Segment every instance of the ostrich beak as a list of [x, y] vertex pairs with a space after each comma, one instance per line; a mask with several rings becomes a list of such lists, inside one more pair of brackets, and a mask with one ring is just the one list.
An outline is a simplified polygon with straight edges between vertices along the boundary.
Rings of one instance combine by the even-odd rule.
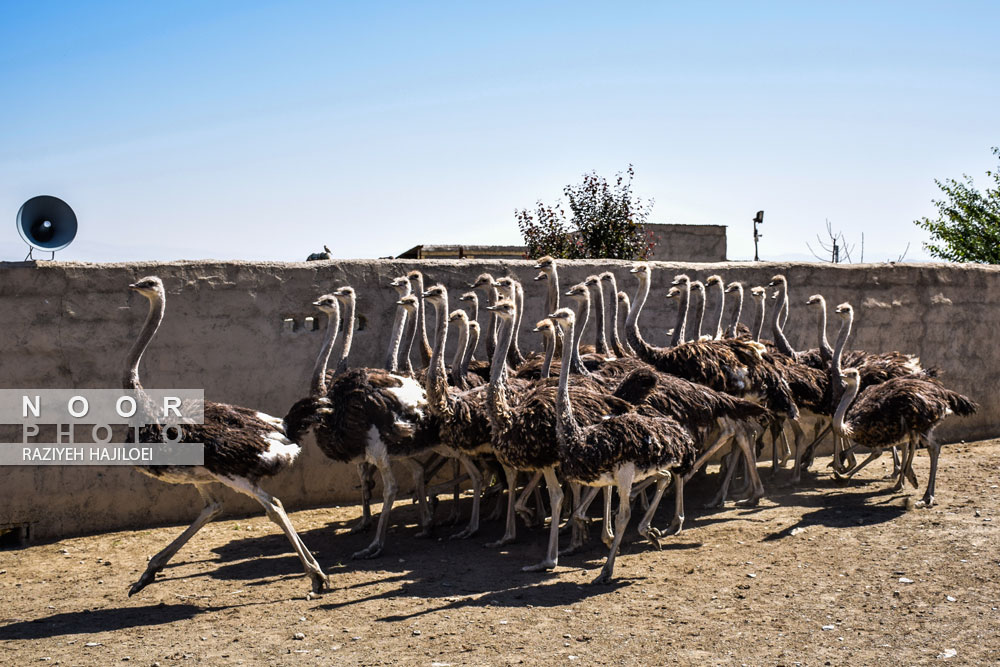
[[[547, 279], [547, 275], [543, 272], [538, 272], [540, 273], [533, 278], [534, 281], [538, 281]], [[534, 268], [538, 268], [537, 266]]]
[[129, 289], [136, 290], [140, 289], [139, 288], [137, 283], [133, 283], [128, 285]]

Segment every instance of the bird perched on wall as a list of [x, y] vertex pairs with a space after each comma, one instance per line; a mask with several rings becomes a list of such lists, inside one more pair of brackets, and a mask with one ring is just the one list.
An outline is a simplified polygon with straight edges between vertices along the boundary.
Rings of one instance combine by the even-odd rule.
[[315, 261], [330, 260], [332, 257], [331, 251], [328, 246], [324, 245], [324, 252], [320, 253], [312, 253], [307, 257], [306, 261]]

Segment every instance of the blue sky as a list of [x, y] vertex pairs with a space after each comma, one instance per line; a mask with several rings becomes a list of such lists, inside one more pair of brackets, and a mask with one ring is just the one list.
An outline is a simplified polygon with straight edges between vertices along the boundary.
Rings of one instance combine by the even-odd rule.
[[564, 186], [592, 169], [609, 176], [634, 164], [636, 193], [655, 200], [652, 222], [729, 224], [729, 256], [738, 259], [753, 257], [750, 218], [757, 209], [766, 209], [762, 258], [802, 258], [827, 218], [854, 243], [865, 235], [865, 260], [895, 259], [910, 241], [909, 259], [926, 259], [914, 218], [933, 214], [934, 180], [969, 173], [985, 187], [984, 171], [997, 166], [989, 148], [1000, 143], [1000, 3], [482, 3], [14, 2], [0, 0], [0, 228], [0, 259], [21, 259], [26, 252], [13, 226], [17, 207], [33, 194], [55, 194], [73, 205], [80, 219], [80, 236], [58, 257], [92, 261], [215, 258], [298, 260], [327, 243], [340, 258], [395, 255], [418, 243], [519, 243], [513, 210], [556, 199]]

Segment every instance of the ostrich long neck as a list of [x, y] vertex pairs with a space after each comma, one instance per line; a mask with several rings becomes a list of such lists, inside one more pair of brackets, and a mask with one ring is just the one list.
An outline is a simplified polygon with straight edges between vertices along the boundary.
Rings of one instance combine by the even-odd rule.
[[605, 302], [603, 288], [599, 280], [596, 284], [596, 290], [593, 291], [596, 298], [595, 307], [598, 313], [598, 325], [596, 330], [595, 345], [595, 349], [598, 354], [608, 355], [609, 351], [606, 334], [607, 324], [607, 313], [605, 309]]
[[738, 326], [742, 312], [744, 294], [742, 285], [739, 285], [736, 289], [737, 294], [736, 303], [737, 303], [732, 321], [727, 334], [729, 338], [737, 338]]
[[[492, 361], [497, 345], [497, 337], [498, 317], [494, 312], [490, 311], [490, 313], [487, 324], [487, 335], [486, 342], [487, 354]], [[487, 305], [491, 306], [495, 306], [499, 297], [498, 292], [495, 286], [491, 285], [486, 287], [488, 296]]]
[[405, 320], [405, 332], [403, 336], [407, 343], [404, 350], [403, 365], [404, 372], [410, 377], [414, 377], [414, 368], [412, 364], [412, 352], [416, 339], [417, 326], [416, 325], [416, 308], [406, 313]]
[[648, 297], [650, 286], [648, 276], [642, 274], [638, 274], [639, 283], [635, 297], [632, 303], [626, 320], [625, 329], [626, 338], [635, 350], [639, 357], [648, 361], [651, 355], [655, 353], [656, 349], [644, 341], [638, 328], [638, 319], [642, 309]]
[[762, 330], [766, 306], [766, 294], [764, 297], [756, 299], [757, 303], [757, 308], [752, 329], [753, 338], [755, 342], [759, 342]]
[[573, 372], [583, 375], [590, 375], [590, 371], [585, 366], [580, 355], [580, 349], [581, 341], [589, 316], [590, 305], [589, 290], [585, 290], [583, 298], [578, 299], [575, 311], [576, 319], [580, 324], [576, 329], [575, 335], [570, 338], [572, 347], [571, 354], [571, 362]]
[[[556, 428], [557, 440], [561, 449], [570, 440], [579, 441], [582, 437], [582, 431], [573, 416], [569, 393], [569, 375], [570, 371], [569, 364], [561, 364], [556, 400]], [[571, 337], [573, 333], [574, 325], [569, 325]]]
[[426, 379], [426, 385], [427, 397], [430, 409], [440, 415], [451, 416], [451, 408], [448, 395], [444, 357], [444, 348], [447, 335], [448, 323], [448, 308], [447, 297], [443, 295], [443, 302], [434, 301], [435, 312], [437, 323], [436, 334]]
[[340, 359], [334, 374], [339, 375], [347, 371], [348, 364], [348, 358], [350, 354], [353, 340], [353, 334], [355, 326], [355, 310], [356, 302], [354, 294], [350, 294], [345, 306], [344, 317], [344, 334], [343, 347]]
[[715, 325], [711, 333], [712, 337], [716, 340], [721, 339], [723, 331], [722, 328], [722, 323], [725, 304], [725, 291], [724, 286], [720, 283], [718, 283], [719, 296], [718, 311], [715, 321]]
[[310, 387], [310, 396], [315, 397], [321, 397], [327, 394], [326, 377], [327, 365], [339, 331], [340, 321], [339, 307], [334, 299], [333, 304], [334, 311], [327, 314], [328, 320], [324, 340], [314, 365]]
[[685, 341], [686, 326], [690, 299], [690, 284], [686, 282], [682, 284], [679, 304], [677, 321], [671, 341], [671, 346], [675, 347]]
[[772, 319], [772, 334], [775, 344], [780, 352], [794, 359], [797, 355], [793, 348], [789, 344], [781, 328], [780, 319], [783, 310], [787, 305], [787, 287], [783, 282], [779, 287], [779, 296], [778, 303], [774, 311], [774, 315]]
[[136, 390], [146, 395], [139, 380], [138, 368], [140, 360], [145, 350], [162, 322], [165, 310], [165, 299], [157, 295], [149, 299], [149, 309], [142, 328], [138, 337], [134, 342], [126, 358], [125, 367], [122, 383], [124, 389]]
[[394, 318], [392, 333], [384, 364], [385, 369], [391, 373], [398, 373], [398, 359], [399, 351], [403, 335], [404, 324], [406, 319], [406, 312], [404, 306], [397, 306], [396, 312]]
[[513, 331], [512, 348], [514, 351], [514, 357], [518, 364], [523, 363], [524, 357], [519, 348], [519, 332], [521, 328], [523, 313], [524, 295], [523, 288], [519, 282], [515, 284], [515, 299], [516, 317], [513, 323]]
[[856, 383], [852, 383], [845, 389], [835, 412], [832, 424], [834, 431], [843, 438], [850, 438], [852, 430], [849, 425], [845, 423], [845, 419], [847, 412], [858, 393], [860, 386]]
[[547, 273], [548, 299], [547, 307], [549, 308], [549, 313], [553, 313], [558, 310], [560, 297], [559, 292], [559, 282], [556, 268], [553, 263], [550, 273]]
[[[619, 308], [616, 283], [613, 273], [607, 282], [610, 286], [611, 316], [611, 333], [612, 347], [616, 356], [622, 357], [626, 356], [626, 351], [621, 341], [618, 330], [619, 322]], [[605, 281], [601, 278], [600, 287], [603, 293]]]
[[487, 402], [492, 438], [494, 442], [501, 440], [512, 425], [512, 418], [508, 401], [507, 367], [506, 360], [513, 336], [512, 331], [516, 318], [507, 319], [498, 317], [500, 328], [500, 337], [491, 364], [490, 381], [487, 390]]
[[463, 376], [467, 375], [470, 364], [473, 359], [480, 337], [480, 329], [477, 323], [470, 322], [469, 331], [469, 343], [462, 361], [462, 366], [461, 371]]
[[825, 299], [820, 296], [818, 304], [819, 311], [818, 324], [819, 330], [818, 343], [818, 347], [821, 357], [824, 362], [829, 362], [832, 360], [833, 350], [829, 343], [827, 336], [827, 315]]
[[[622, 346], [627, 356], [635, 356], [635, 351], [632, 347], [627, 338], [627, 331], [624, 329], [625, 323], [623, 320], [622, 324], [623, 328], [622, 335], [625, 337], [622, 341]], [[626, 305], [626, 318], [630, 308], [630, 302], [626, 294], [623, 303]], [[618, 323], [616, 317], [616, 333], [617, 335]]]
[[460, 321], [458, 327], [459, 334], [455, 352], [452, 363], [451, 375], [455, 386], [462, 386], [464, 383], [464, 376], [461, 369], [463, 360], [468, 346], [469, 332], [467, 323], [463, 324]]
[[417, 298], [417, 308], [416, 319], [418, 320], [420, 344], [420, 355], [424, 364], [429, 364], [429, 356], [430, 345], [428, 340], [426, 322], [426, 305], [423, 298], [424, 286], [423, 275], [419, 272], [416, 277], [417, 287], [415, 291]]
[[850, 334], [853, 322], [853, 312], [844, 317], [833, 354], [831, 368], [832, 388], [835, 396], [843, 387], [842, 368], [841, 361], [846, 342]]
[[545, 334], [543, 340], [544, 357], [540, 372], [540, 379], [545, 379], [549, 377], [551, 373], [551, 365], [555, 349], [555, 341], [554, 334]]
[[697, 323], [695, 332], [691, 339], [691, 340], [696, 341], [701, 338], [706, 302], [706, 293], [703, 287], [700, 291], [700, 296], [697, 311]]

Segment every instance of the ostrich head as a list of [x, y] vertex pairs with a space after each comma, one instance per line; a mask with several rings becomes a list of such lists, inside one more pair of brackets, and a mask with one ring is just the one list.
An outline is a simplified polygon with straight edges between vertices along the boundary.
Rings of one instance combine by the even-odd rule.
[[852, 307], [849, 303], [845, 302], [836, 307], [835, 312], [843, 318], [843, 319], [852, 318], [854, 313]]
[[535, 278], [537, 280], [542, 279], [542, 276], [547, 277], [555, 268], [555, 259], [551, 256], [547, 255], [539, 259], [533, 268], [539, 269], [541, 272], [539, 276]]
[[778, 274], [773, 276], [768, 284], [768, 288], [769, 287], [787, 288], [787, 280], [783, 274]]
[[470, 284], [470, 289], [487, 288], [495, 286], [496, 282], [491, 274], [487, 273], [482, 273], [476, 278], [474, 282]]
[[610, 283], [615, 281], [615, 275], [610, 271], [605, 271], [598, 276], [600, 280], [606, 282]]
[[457, 298], [459, 301], [463, 301], [478, 302], [478, 296], [473, 292], [466, 292]]
[[667, 299], [672, 299], [677, 298], [681, 295], [681, 291], [677, 286], [672, 286], [665, 295]]
[[700, 281], [695, 281], [691, 282], [690, 286], [692, 291], [699, 292], [704, 296], [705, 288], [704, 284]]
[[750, 293], [752, 298], [759, 303], [763, 302], [766, 296], [766, 292], [764, 287], [759, 286], [751, 287]]
[[402, 297], [396, 303], [404, 308], [409, 316], [417, 312], [418, 304], [418, 298], [414, 295], [410, 294]]
[[499, 292], [501, 297], [513, 299], [515, 294], [515, 280], [509, 276], [505, 276], [496, 280], [495, 283]]
[[742, 283], [738, 282], [739, 281], [734, 281], [727, 285], [725, 289], [725, 293], [740, 292], [742, 293], [743, 289]]
[[413, 270], [408, 273], [406, 277], [410, 281], [412, 285], [416, 285], [423, 280], [423, 274], [418, 270]]
[[600, 285], [601, 278], [597, 275], [590, 275], [585, 278], [583, 282], [585, 286], [599, 289]]
[[344, 286], [339, 288], [332, 293], [337, 299], [343, 303], [357, 299], [356, 298], [356, 293], [352, 286]]
[[809, 297], [805, 305], [811, 305], [820, 306], [825, 309], [825, 298], [821, 295], [817, 294]]
[[406, 276], [402, 276], [394, 278], [394, 279], [388, 284], [396, 290], [400, 297], [405, 296], [411, 292], [411, 286], [409, 280]]
[[546, 318], [537, 322], [532, 331], [540, 333], [547, 338], [555, 335], [554, 325], [551, 319]]
[[440, 284], [435, 284], [422, 293], [422, 297], [437, 308], [447, 302], [447, 292], [445, 287]]
[[567, 308], [559, 308], [555, 313], [550, 313], [548, 317], [555, 323], [560, 325], [566, 328], [575, 324], [575, 315], [571, 309]]
[[338, 312], [338, 307], [336, 298], [334, 294], [324, 294], [315, 301], [313, 303], [319, 310], [329, 315]]
[[679, 286], [687, 284], [693, 286], [689, 277], [685, 274], [680, 274], [675, 276], [671, 284], [675, 286]]
[[141, 294], [146, 298], [151, 300], [155, 298], [163, 299], [165, 293], [164, 286], [162, 281], [159, 277], [153, 276], [147, 276], [129, 285], [129, 288]]
[[467, 313], [463, 310], [457, 309], [450, 313], [449, 318], [449, 322], [453, 323], [457, 322], [460, 327], [468, 327], [469, 321]]
[[860, 375], [858, 369], [854, 368], [849, 368], [842, 370], [842, 378], [847, 387], [853, 389], [858, 387], [860, 380]]
[[628, 294], [623, 291], [619, 291], [617, 294], [617, 300], [627, 308], [630, 306], [630, 299]]
[[724, 282], [720, 275], [713, 275], [708, 277], [705, 283], [706, 288], [716, 285], [723, 286]]
[[637, 275], [636, 276], [640, 281], [649, 279], [651, 275], [651, 269], [649, 264], [644, 262], [634, 263], [629, 272]]
[[516, 307], [513, 300], [508, 298], [502, 298], [495, 305], [487, 306], [486, 309], [496, 313], [501, 318], [505, 320], [509, 320], [513, 319], [516, 313]]
[[586, 301], [589, 301], [589, 291], [585, 283], [578, 283], [568, 289], [564, 294], [578, 303]]

